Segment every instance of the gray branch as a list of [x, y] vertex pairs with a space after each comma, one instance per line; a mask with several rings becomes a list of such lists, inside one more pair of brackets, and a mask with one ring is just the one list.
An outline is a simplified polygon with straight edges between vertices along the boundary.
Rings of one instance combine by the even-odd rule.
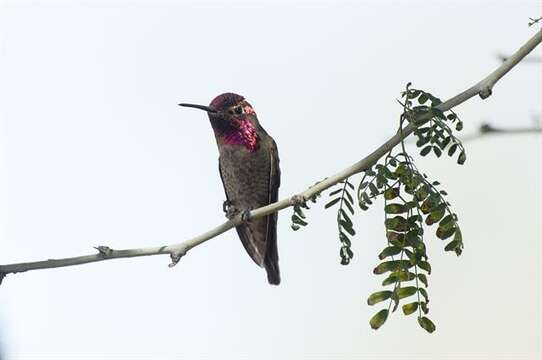
[[[173, 266], [191, 249], [225, 232], [242, 223], [241, 215], [240, 215], [206, 232], [191, 239], [179, 243], [155, 247], [115, 250], [105, 246], [96, 247], [98, 254], [75, 257], [4, 265], [0, 265], [0, 282], [8, 274], [36, 270], [78, 265], [93, 262], [122, 258], [158, 255], [169, 255], [172, 261], [169, 266]], [[366, 157], [345, 169], [300, 193], [263, 207], [250, 211], [250, 218], [259, 218], [302, 203], [306, 200], [345, 179], [369, 168], [415, 130], [414, 125], [410, 124], [396, 134]], [[490, 96], [494, 85], [538, 45], [542, 42], [542, 30], [540, 30], [501, 65], [482, 80], [466, 90], [437, 106], [442, 111], [447, 111], [477, 95], [484, 99]]]
[[460, 138], [462, 142], [466, 142], [494, 135], [510, 135], [533, 134], [542, 134], [542, 126], [527, 127], [509, 128], [501, 128], [485, 123], [487, 124], [482, 124], [477, 132], [467, 135], [463, 136]]

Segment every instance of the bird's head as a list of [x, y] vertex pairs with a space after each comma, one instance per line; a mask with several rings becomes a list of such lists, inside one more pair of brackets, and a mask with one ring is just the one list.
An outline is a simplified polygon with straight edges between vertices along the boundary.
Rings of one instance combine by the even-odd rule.
[[180, 106], [196, 108], [207, 112], [213, 126], [216, 129], [227, 131], [228, 130], [238, 130], [244, 121], [250, 120], [252, 123], [256, 118], [256, 114], [251, 105], [247, 102], [243, 96], [233, 93], [225, 93], [220, 95], [219, 95], [212, 100], [209, 106], [183, 103], [179, 104]]
[[255, 150], [257, 147], [258, 137], [257, 132], [258, 122], [256, 114], [251, 105], [247, 102], [243, 96], [233, 93], [224, 93], [214, 98], [211, 102], [209, 106], [184, 103], [178, 104], [181, 106], [199, 109], [207, 112], [216, 136], [219, 143], [238, 144], [244, 145], [250, 150]]

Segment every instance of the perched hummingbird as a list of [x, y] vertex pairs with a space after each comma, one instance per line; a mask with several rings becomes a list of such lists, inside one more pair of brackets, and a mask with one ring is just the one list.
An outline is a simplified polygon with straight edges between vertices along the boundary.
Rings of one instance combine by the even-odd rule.
[[[219, 152], [219, 169], [227, 200], [224, 203], [224, 210], [229, 218], [238, 213], [261, 207], [277, 201], [280, 182], [279, 158], [276, 144], [272, 137], [263, 129], [252, 106], [242, 96], [232, 93], [224, 93], [213, 99], [209, 106], [181, 103], [180, 106], [196, 108], [207, 112], [214, 132]], [[236, 227], [237, 232], [247, 252], [258, 265], [266, 269], [269, 284], [279, 285], [280, 280], [277, 245], [277, 213], [264, 217], [250, 220]]]

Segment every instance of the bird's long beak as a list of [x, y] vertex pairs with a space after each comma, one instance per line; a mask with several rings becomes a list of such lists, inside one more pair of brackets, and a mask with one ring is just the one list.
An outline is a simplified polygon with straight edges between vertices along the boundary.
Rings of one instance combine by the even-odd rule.
[[179, 106], [195, 108], [205, 111], [209, 113], [217, 113], [217, 110], [214, 109], [208, 106], [201, 105], [195, 104], [184, 103], [180, 103]]

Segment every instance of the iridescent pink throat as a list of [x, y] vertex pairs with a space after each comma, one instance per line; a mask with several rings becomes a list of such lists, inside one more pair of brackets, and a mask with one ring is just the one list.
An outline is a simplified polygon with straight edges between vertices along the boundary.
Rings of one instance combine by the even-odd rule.
[[241, 145], [251, 152], [256, 151], [258, 146], [258, 137], [256, 129], [252, 123], [248, 120], [243, 119], [238, 121], [239, 128], [230, 132], [224, 133], [224, 143], [231, 145]]

